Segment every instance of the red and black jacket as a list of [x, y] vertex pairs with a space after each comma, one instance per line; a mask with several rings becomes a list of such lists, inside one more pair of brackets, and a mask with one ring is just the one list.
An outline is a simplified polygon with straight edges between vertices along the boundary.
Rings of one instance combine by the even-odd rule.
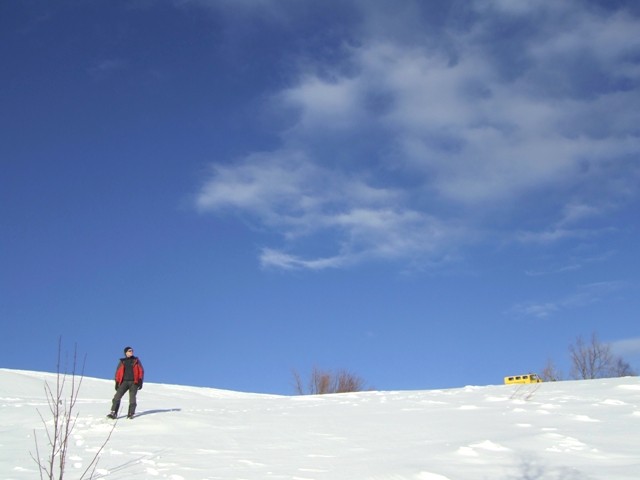
[[120, 360], [115, 373], [115, 377], [116, 385], [118, 386], [124, 381], [125, 367], [125, 361], [130, 360], [133, 362], [132, 368], [133, 372], [133, 380], [136, 385], [141, 389], [143, 383], [144, 377], [144, 370], [142, 365], [140, 361], [137, 357], [131, 357], [131, 359], [124, 358]]

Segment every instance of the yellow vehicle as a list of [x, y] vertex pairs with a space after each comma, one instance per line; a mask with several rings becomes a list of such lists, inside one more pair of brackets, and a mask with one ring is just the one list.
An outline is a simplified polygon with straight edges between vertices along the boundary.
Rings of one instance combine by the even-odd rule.
[[538, 375], [533, 373], [527, 374], [514, 376], [510, 376], [504, 377], [504, 384], [525, 384], [538, 383], [542, 383], [542, 379]]

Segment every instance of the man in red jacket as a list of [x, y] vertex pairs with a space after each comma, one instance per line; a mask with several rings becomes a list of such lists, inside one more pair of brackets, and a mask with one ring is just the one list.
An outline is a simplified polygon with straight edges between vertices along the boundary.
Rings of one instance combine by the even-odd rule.
[[135, 357], [132, 347], [125, 347], [124, 350], [125, 357], [120, 359], [115, 374], [115, 383], [116, 393], [113, 398], [111, 412], [106, 416], [112, 419], [116, 419], [121, 400], [125, 393], [129, 390], [129, 405], [127, 418], [132, 419], [134, 416], [137, 403], [136, 402], [137, 391], [143, 388], [144, 370], [139, 358]]

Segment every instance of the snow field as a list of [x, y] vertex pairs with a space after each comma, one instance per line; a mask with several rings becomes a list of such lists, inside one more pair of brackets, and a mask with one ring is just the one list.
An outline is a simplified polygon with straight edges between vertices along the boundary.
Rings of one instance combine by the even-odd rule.
[[[468, 480], [576, 480], [581, 479], [628, 480], [640, 478], [640, 380], [631, 378], [549, 383], [529, 386], [471, 386], [449, 390], [369, 392], [319, 396], [281, 396], [241, 393], [205, 388], [146, 383], [138, 398], [138, 416], [135, 420], [119, 419], [110, 440], [101, 453], [95, 478], [128, 479], [211, 480], [217, 479], [252, 480]], [[36, 479], [38, 469], [29, 454], [35, 452], [34, 433], [38, 437], [42, 455], [46, 441], [38, 410], [46, 417], [48, 411], [43, 382], [55, 382], [55, 374], [0, 369], [0, 477], [9, 480]], [[105, 418], [113, 392], [113, 381], [84, 378], [76, 408], [78, 416], [70, 447], [66, 479], [78, 478], [108, 436], [114, 422]]]

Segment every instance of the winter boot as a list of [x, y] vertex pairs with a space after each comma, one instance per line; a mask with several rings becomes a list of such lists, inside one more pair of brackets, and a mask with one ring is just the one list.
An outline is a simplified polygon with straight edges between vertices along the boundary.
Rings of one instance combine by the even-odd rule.
[[117, 417], [117, 412], [113, 411], [112, 411], [106, 416], [111, 419], [116, 419]]

